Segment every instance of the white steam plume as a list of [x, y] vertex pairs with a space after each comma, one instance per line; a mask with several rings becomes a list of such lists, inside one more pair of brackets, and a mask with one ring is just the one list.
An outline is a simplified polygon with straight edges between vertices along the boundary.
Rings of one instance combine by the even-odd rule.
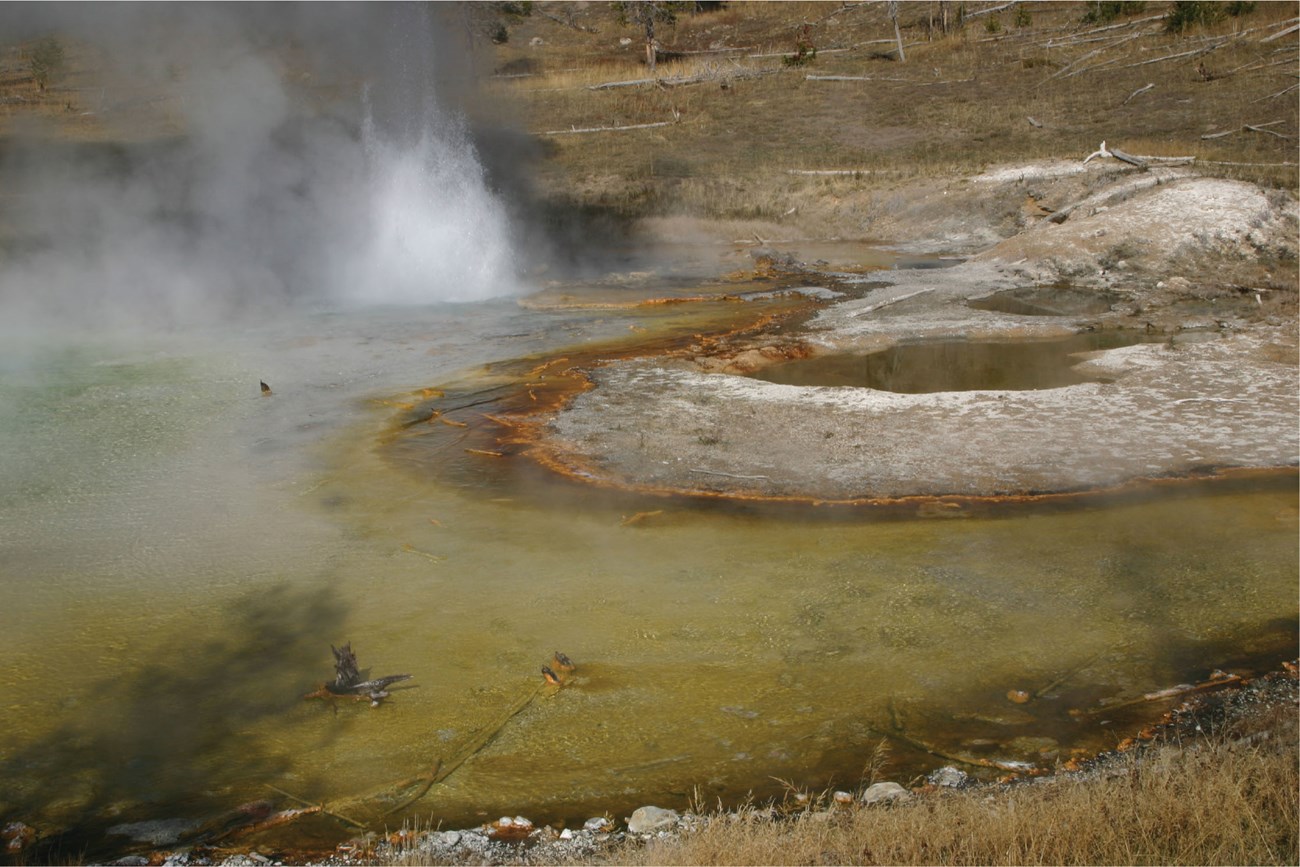
[[[113, 143], [78, 143], [53, 139], [40, 129], [9, 137], [0, 153], [4, 245], [0, 252], [0, 330], [37, 324], [113, 327], [202, 323], [277, 309], [286, 304], [409, 303], [474, 300], [516, 292], [515, 264], [505, 206], [487, 185], [464, 122], [454, 107], [441, 105], [433, 94], [462, 59], [443, 17], [421, 4], [260, 4], [11, 4], [0, 11], [0, 27], [20, 39], [50, 35], [91, 44], [108, 59], [101, 92], [91, 102]], [[179, 132], [145, 138], [128, 127], [137, 95], [166, 101]], [[363, 105], [361, 81], [372, 95]]]

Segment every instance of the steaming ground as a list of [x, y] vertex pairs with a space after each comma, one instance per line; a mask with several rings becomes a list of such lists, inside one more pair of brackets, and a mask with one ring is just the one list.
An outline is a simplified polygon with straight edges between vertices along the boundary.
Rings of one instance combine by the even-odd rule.
[[450, 23], [439, 11], [415, 6], [250, 7], [222, 5], [71, 7], [12, 5], [3, 12], [9, 30], [19, 37], [54, 32], [81, 41], [84, 56], [102, 58], [98, 140], [53, 141], [36, 122], [10, 136], [0, 154], [0, 185], [5, 195], [6, 247], [0, 255], [0, 295], [6, 331], [81, 328], [128, 330], [196, 326], [268, 315], [284, 308], [478, 301], [519, 292], [508, 211], [500, 190], [491, 190], [453, 94], [434, 81], [455, 80], [468, 59], [446, 35]]
[[[1300, 450], [1296, 435], [1298, 381], [1293, 296], [1262, 281], [1251, 291], [1233, 287], [1221, 269], [1243, 266], [1284, 268], [1295, 259], [1295, 200], [1244, 183], [1157, 173], [1109, 182], [1061, 225], [1045, 220], [953, 269], [873, 273], [867, 297], [834, 305], [817, 316], [801, 340], [765, 335], [687, 360], [635, 360], [608, 364], [591, 375], [596, 385], [551, 420], [548, 457], [589, 479], [612, 487], [820, 501], [1065, 492], [1109, 487], [1214, 468], [1294, 467]], [[1094, 330], [1166, 334], [1167, 342], [1097, 352], [1075, 366], [1101, 375], [1103, 381], [1028, 391], [985, 390], [903, 395], [862, 387], [803, 387], [777, 385], [737, 376], [781, 360], [831, 352], [868, 353], [906, 342], [1041, 339]], [[1061, 297], [1069, 291], [1101, 299], [1102, 314], [1046, 316], [991, 312], [969, 303], [1023, 290]], [[1199, 332], [1206, 342], [1191, 342], [1183, 332]]]

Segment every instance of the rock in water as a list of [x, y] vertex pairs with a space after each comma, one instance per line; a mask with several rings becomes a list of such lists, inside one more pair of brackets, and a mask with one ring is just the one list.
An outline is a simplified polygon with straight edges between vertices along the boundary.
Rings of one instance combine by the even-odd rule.
[[679, 814], [675, 811], [654, 806], [646, 806], [636, 809], [628, 820], [628, 830], [632, 833], [648, 833], [661, 830], [666, 830], [674, 826], [679, 818]]
[[938, 787], [959, 788], [965, 787], [969, 782], [969, 778], [966, 773], [952, 766], [945, 766], [931, 773], [927, 778], [928, 782]]

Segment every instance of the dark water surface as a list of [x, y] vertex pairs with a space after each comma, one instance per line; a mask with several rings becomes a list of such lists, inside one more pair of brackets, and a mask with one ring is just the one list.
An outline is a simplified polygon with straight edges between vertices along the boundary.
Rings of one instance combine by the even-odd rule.
[[1083, 353], [1163, 339], [1136, 332], [1109, 332], [1084, 333], [1061, 339], [1005, 341], [971, 340], [934, 340], [906, 343], [869, 354], [840, 353], [778, 364], [755, 373], [754, 378], [779, 384], [806, 386], [848, 386], [911, 394], [950, 391], [995, 390], [1031, 390], [1063, 387], [1098, 380], [1074, 369]]

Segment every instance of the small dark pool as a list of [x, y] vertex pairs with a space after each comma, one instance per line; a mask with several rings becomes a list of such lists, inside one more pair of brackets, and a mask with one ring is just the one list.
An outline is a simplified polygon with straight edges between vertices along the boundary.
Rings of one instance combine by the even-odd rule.
[[783, 363], [757, 372], [752, 377], [774, 383], [804, 386], [853, 386], [909, 394], [948, 391], [990, 390], [1030, 390], [1054, 388], [1104, 379], [1085, 375], [1073, 368], [1081, 361], [1074, 354], [1164, 339], [1139, 332], [1112, 332], [1085, 333], [1058, 340], [982, 341], [954, 340], [913, 342], [870, 354], [837, 354]]
[[1031, 316], [1070, 316], [1100, 314], [1106, 312], [1124, 298], [1117, 293], [1105, 291], [1088, 291], [1058, 286], [1040, 286], [1006, 290], [986, 297], [966, 301], [969, 307], [988, 311]]

